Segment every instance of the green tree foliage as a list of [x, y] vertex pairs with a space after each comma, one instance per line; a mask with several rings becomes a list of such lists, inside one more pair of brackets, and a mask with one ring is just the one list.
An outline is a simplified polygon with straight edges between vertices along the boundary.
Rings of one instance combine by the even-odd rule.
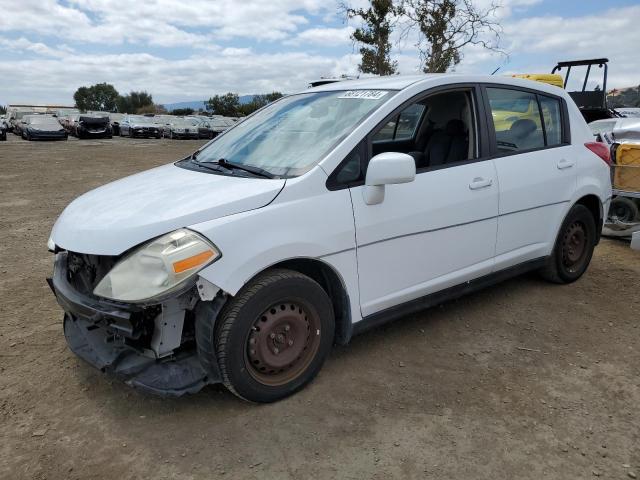
[[193, 114], [194, 113], [194, 109], [190, 108], [179, 108], [171, 111], [172, 116], [173, 115], [180, 116], [188, 116]]
[[132, 114], [135, 113], [155, 113], [156, 109], [151, 95], [145, 91], [132, 91], [127, 95], [118, 97], [117, 104], [117, 108], [119, 112]]
[[240, 103], [238, 94], [229, 92], [223, 95], [216, 95], [210, 98], [205, 104], [206, 109], [213, 112], [214, 114], [226, 116], [233, 116], [231, 117], [239, 116], [240, 112]]
[[6, 106], [4, 106], [0, 105], [0, 114], [4, 115], [5, 113], [6, 115], [7, 110]]
[[361, 45], [360, 51], [362, 58], [358, 69], [363, 73], [369, 73], [379, 75], [391, 75], [397, 72], [397, 62], [390, 59], [391, 44], [390, 38], [396, 18], [402, 13], [402, 8], [394, 5], [393, 0], [370, 0], [370, 7], [366, 9], [362, 8], [355, 9], [343, 6], [349, 19], [360, 18], [363, 24], [353, 32], [351, 36], [352, 40]]
[[402, 13], [408, 20], [404, 33], [405, 37], [410, 30], [417, 30], [419, 39], [417, 44], [420, 54], [424, 73], [444, 73], [454, 67], [461, 61], [463, 48], [469, 45], [478, 45], [488, 50], [503, 53], [499, 48], [501, 28], [495, 19], [495, 15], [498, 5], [491, 3], [487, 8], [480, 8], [475, 5], [473, 0], [404, 0]]
[[255, 95], [250, 102], [239, 106], [239, 113], [246, 116], [274, 101], [282, 97], [284, 95], [279, 92], [271, 92], [273, 93]]
[[608, 92], [607, 99], [610, 108], [633, 107], [640, 107], [640, 85], [637, 87], [632, 87], [621, 89], [615, 89]]
[[115, 110], [117, 100], [119, 95], [114, 86], [106, 83], [101, 83], [86, 87], [82, 87], [78, 88], [73, 97], [77, 108], [83, 111], [93, 110], [100, 111], [111, 111]]

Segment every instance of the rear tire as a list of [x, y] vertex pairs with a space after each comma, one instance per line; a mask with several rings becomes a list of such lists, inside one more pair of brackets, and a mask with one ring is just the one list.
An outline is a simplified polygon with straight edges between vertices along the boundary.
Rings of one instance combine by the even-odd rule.
[[584, 205], [578, 204], [573, 206], [567, 215], [559, 231], [553, 251], [546, 266], [540, 270], [541, 276], [548, 281], [560, 284], [567, 284], [578, 280], [584, 273], [588, 267], [591, 260], [597, 239], [597, 233], [595, 221], [590, 211]]
[[215, 335], [215, 350], [223, 382], [232, 393], [246, 400], [256, 402], [274, 402], [295, 393], [312, 381], [321, 368], [331, 348], [334, 338], [334, 318], [332, 304], [327, 294], [319, 284], [305, 275], [287, 269], [274, 269], [263, 273], [242, 288], [240, 292], [225, 305], [218, 318]]

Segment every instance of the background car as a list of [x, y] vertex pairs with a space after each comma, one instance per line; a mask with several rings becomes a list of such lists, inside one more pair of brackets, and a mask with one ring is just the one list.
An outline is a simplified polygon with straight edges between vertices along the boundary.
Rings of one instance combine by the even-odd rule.
[[69, 135], [74, 135], [74, 137], [76, 133], [75, 126], [76, 128], [76, 123], [79, 119], [80, 115], [79, 113], [71, 113], [73, 114], [68, 114], [58, 118], [58, 120], [65, 129]]
[[22, 138], [26, 140], [67, 140], [68, 134], [59, 122], [56, 117], [49, 115], [31, 115], [26, 117], [22, 127]]
[[90, 138], [112, 138], [112, 130], [108, 115], [97, 117], [85, 115], [80, 115], [75, 123], [75, 134], [79, 139]]
[[141, 115], [126, 115], [120, 124], [120, 136], [128, 136], [132, 138], [137, 137], [149, 138], [153, 137], [158, 138], [162, 138], [162, 129], [155, 121], [153, 117], [149, 117]]
[[1, 118], [0, 119], [0, 141], [6, 141], [7, 137], [8, 125], [5, 118], [3, 117]]
[[203, 117], [193, 117], [197, 122], [198, 133], [200, 139], [210, 139], [214, 138], [217, 134], [213, 129], [210, 123], [209, 118]]
[[17, 111], [13, 112], [10, 118], [9, 124], [11, 129], [15, 135], [22, 136], [22, 129], [25, 118], [30, 115], [35, 115], [35, 112], [30, 110], [28, 111]]
[[200, 138], [198, 130], [198, 122], [190, 121], [187, 119], [181, 118], [177, 118], [164, 128], [164, 136], [173, 139], [198, 139]]
[[212, 116], [208, 121], [208, 123], [212, 131], [213, 131], [214, 137], [225, 131], [236, 123], [239, 119], [231, 117], [217, 116]]

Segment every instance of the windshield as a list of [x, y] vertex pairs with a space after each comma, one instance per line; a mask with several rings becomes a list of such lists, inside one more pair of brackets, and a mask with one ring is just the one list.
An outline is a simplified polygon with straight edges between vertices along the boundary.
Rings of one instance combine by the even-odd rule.
[[232, 163], [258, 167], [276, 176], [297, 176], [306, 172], [322, 159], [324, 155], [348, 134], [365, 118], [391, 96], [394, 92], [379, 90], [342, 91], [307, 93], [285, 97], [259, 111], [219, 137], [198, 153], [197, 163], [216, 162], [222, 159]]
[[43, 126], [56, 126], [60, 127], [60, 126], [58, 122], [55, 118], [42, 116], [43, 117], [30, 117], [28, 121], [28, 123], [32, 125]]
[[129, 117], [129, 122], [134, 123], [143, 124], [154, 123], [154, 121], [153, 117], [137, 116], [133, 116]]

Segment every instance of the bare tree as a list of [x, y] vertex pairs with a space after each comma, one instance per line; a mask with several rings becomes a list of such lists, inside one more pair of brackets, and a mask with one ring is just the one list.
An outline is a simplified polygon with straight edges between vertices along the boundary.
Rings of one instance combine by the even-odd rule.
[[358, 69], [363, 73], [370, 73], [380, 75], [391, 75], [397, 72], [397, 62], [390, 59], [391, 44], [390, 37], [393, 30], [394, 24], [402, 10], [399, 6], [394, 5], [393, 0], [371, 0], [369, 9], [360, 8], [354, 9], [342, 3], [341, 9], [346, 13], [348, 19], [359, 18], [363, 21], [362, 26], [356, 29], [351, 36], [352, 40], [361, 45], [360, 51], [362, 58]]
[[495, 16], [496, 11], [500, 6], [492, 2], [487, 8], [478, 8], [472, 0], [403, 0], [402, 10], [407, 22], [401, 35], [406, 38], [412, 33], [417, 31], [418, 36], [417, 45], [420, 55], [420, 60], [424, 73], [444, 73], [461, 61], [463, 48], [470, 45], [480, 46], [488, 50], [504, 54], [499, 46], [502, 29]]

